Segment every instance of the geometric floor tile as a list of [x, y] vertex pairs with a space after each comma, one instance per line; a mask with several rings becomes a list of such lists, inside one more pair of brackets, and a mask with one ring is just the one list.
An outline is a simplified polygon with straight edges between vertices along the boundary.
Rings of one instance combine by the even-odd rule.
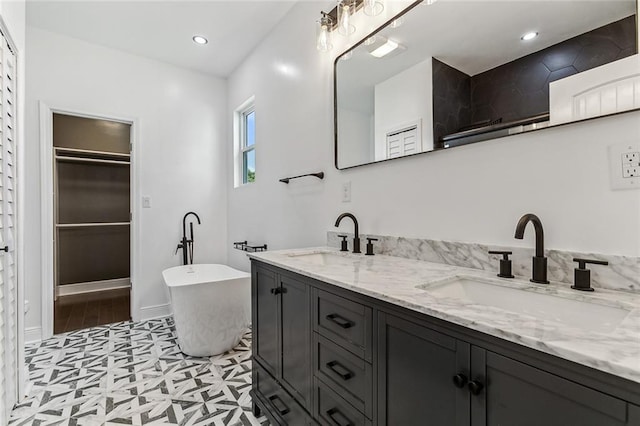
[[25, 358], [29, 379], [26, 397], [13, 408], [9, 426], [34, 425], [108, 425], [181, 425], [185, 426], [218, 425], [269, 425], [265, 417], [255, 418], [251, 411], [251, 331], [247, 332], [237, 347], [227, 353], [207, 358], [190, 357], [179, 351], [173, 319], [168, 317], [140, 322], [123, 322], [61, 334], [35, 345], [26, 345]]

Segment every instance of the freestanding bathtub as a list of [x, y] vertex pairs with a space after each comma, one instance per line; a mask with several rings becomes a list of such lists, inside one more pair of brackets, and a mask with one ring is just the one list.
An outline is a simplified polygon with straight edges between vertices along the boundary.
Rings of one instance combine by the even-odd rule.
[[163, 278], [170, 291], [173, 313], [178, 341], [181, 351], [188, 355], [202, 357], [224, 353], [237, 345], [249, 326], [250, 320], [250, 274], [219, 264], [195, 264], [169, 268], [163, 271]]

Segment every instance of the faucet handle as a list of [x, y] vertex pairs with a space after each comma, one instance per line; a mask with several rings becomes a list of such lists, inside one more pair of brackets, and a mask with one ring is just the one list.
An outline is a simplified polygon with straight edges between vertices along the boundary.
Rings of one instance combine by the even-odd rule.
[[378, 239], [376, 238], [372, 238], [368, 237], [366, 238], [367, 242], [366, 247], [366, 251], [365, 255], [370, 255], [370, 256], [374, 255], [373, 248], [373, 241], [378, 241]]
[[574, 258], [573, 261], [578, 263], [578, 267], [574, 269], [574, 285], [570, 287], [575, 290], [586, 291], [595, 291], [591, 286], [590, 277], [590, 270], [586, 268], [586, 264], [608, 265], [609, 263], [607, 261], [603, 261], [591, 259], [578, 258]]
[[344, 252], [348, 251], [347, 235], [338, 235], [338, 237], [342, 238], [341, 245], [341, 249], [340, 251]]
[[497, 276], [505, 278], [514, 278], [512, 271], [512, 262], [509, 258], [513, 251], [494, 251], [488, 251], [489, 255], [490, 254], [502, 255], [503, 257], [500, 261], [500, 271]]
[[183, 244], [178, 244], [174, 255], [177, 255], [178, 251], [183, 248]]

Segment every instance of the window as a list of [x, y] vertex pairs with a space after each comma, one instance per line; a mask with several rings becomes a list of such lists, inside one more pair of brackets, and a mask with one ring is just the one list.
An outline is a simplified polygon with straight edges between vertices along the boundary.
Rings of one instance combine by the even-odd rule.
[[235, 178], [236, 187], [245, 184], [255, 182], [256, 168], [256, 155], [255, 151], [256, 135], [255, 116], [256, 116], [253, 96], [236, 110], [234, 119], [236, 131], [235, 136], [236, 156], [236, 180]]

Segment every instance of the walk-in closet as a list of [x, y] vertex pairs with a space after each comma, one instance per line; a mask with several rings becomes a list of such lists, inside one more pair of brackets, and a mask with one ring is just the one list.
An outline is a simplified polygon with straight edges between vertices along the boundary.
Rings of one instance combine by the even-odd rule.
[[54, 180], [54, 216], [55, 234], [54, 239], [55, 289], [54, 332], [58, 333], [130, 319], [130, 249], [131, 245], [130, 172], [131, 165], [130, 142], [131, 125], [126, 123], [54, 113], [53, 118]]

